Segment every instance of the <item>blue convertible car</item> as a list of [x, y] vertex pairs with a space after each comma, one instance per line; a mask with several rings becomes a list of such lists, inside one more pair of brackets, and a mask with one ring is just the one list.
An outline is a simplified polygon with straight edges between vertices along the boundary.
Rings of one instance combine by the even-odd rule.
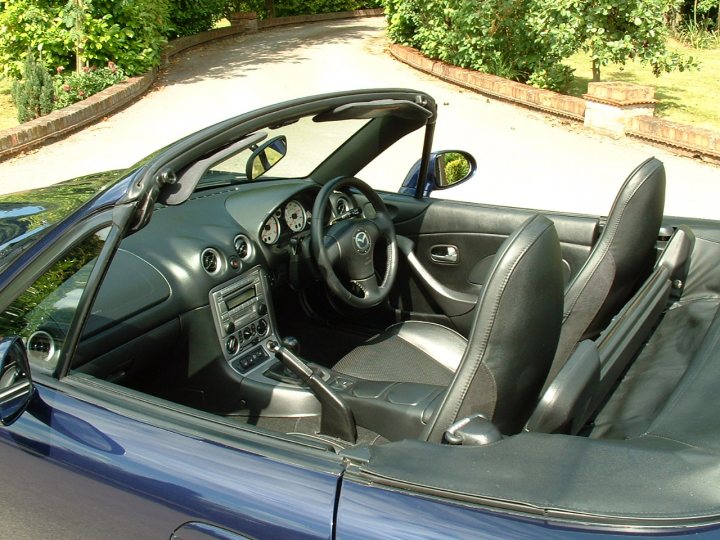
[[[0, 404], [1, 536], [8, 538], [217, 538], [615, 538], [623, 536], [720, 536], [720, 415], [714, 406], [720, 381], [720, 223], [664, 216], [665, 175], [662, 163], [651, 157], [630, 173], [607, 216], [574, 215], [448, 201], [437, 195], [474, 175], [477, 163], [464, 151], [430, 152], [437, 112], [433, 98], [417, 90], [385, 89], [339, 93], [288, 102], [233, 118], [178, 141], [126, 171], [103, 173], [35, 191], [0, 196]], [[417, 140], [417, 153], [408, 157], [407, 139]]]

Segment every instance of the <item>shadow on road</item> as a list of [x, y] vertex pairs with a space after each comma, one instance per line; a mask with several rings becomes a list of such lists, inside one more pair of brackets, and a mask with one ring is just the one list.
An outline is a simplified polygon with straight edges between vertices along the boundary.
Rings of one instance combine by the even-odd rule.
[[300, 64], [308, 59], [302, 51], [317, 45], [342, 44], [358, 40], [363, 34], [377, 31], [377, 26], [354, 24], [350, 26], [345, 22], [330, 23], [324, 22], [296, 26], [275, 28], [252, 35], [225, 39], [205, 46], [195, 48], [180, 55], [171, 62], [169, 71], [161, 78], [161, 85], [168, 86], [182, 84], [190, 84], [213, 79], [231, 79], [247, 77], [267, 64], [280, 61]]

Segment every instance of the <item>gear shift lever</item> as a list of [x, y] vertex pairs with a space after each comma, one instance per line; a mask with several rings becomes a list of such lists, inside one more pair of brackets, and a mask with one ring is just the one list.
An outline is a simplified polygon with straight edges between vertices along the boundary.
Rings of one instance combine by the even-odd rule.
[[321, 424], [320, 433], [339, 438], [352, 443], [357, 441], [357, 429], [352, 411], [341, 397], [330, 388], [322, 379], [320, 373], [317, 373], [285, 346], [281, 345], [274, 341], [268, 341], [267, 347], [283, 364], [293, 372], [304, 382], [308, 385], [321, 404]]
[[300, 355], [300, 347], [299, 340], [293, 336], [287, 336], [282, 339], [282, 346], [284, 347], [296, 355]]

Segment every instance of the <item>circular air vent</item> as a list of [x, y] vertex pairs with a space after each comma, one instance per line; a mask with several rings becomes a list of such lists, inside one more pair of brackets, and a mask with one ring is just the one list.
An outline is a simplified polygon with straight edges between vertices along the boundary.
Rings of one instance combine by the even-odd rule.
[[212, 248], [206, 248], [201, 255], [201, 263], [203, 268], [208, 274], [213, 275], [219, 273], [222, 269], [222, 259], [220, 253], [216, 250]]
[[242, 234], [238, 234], [234, 239], [234, 245], [236, 252], [241, 260], [248, 260], [252, 255], [253, 250], [251, 241], [246, 235]]
[[44, 331], [37, 331], [28, 338], [27, 345], [27, 349], [28, 357], [31, 361], [48, 363], [54, 358], [56, 350], [55, 342], [51, 335]]

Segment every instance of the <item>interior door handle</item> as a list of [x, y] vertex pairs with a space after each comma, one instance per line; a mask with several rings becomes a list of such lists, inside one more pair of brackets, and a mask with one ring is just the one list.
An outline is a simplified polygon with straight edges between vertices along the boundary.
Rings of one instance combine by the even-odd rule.
[[459, 252], [457, 247], [453, 245], [436, 245], [431, 248], [430, 256], [432, 261], [443, 264], [456, 264], [459, 260]]

